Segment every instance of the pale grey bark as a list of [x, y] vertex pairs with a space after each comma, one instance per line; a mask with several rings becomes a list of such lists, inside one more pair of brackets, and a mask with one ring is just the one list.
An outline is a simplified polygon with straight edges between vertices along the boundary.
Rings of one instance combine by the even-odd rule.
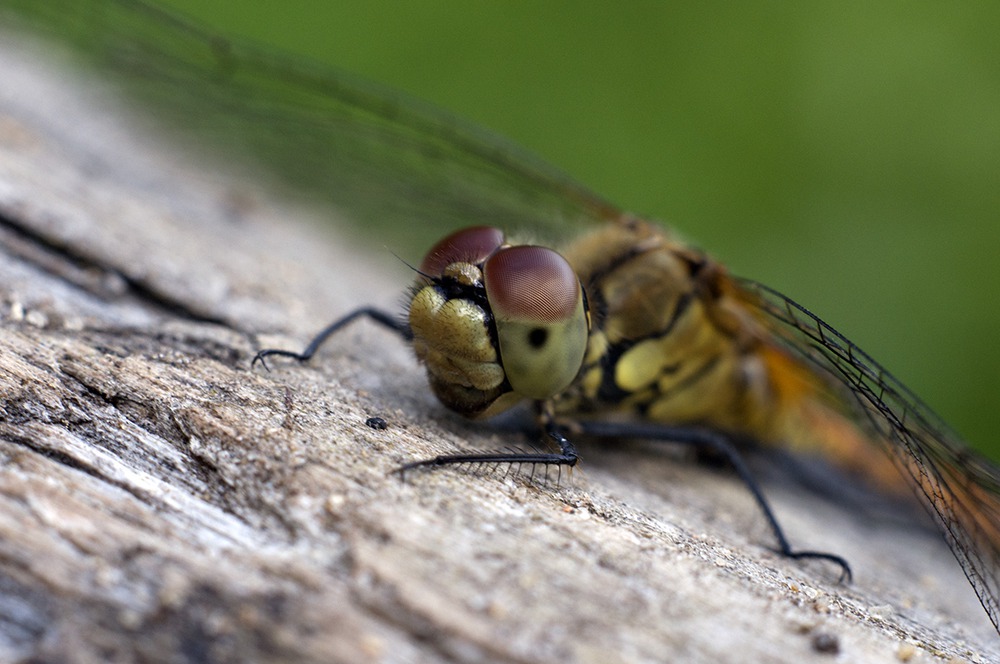
[[[744, 662], [992, 660], [1000, 656], [996, 636], [956, 563], [936, 537], [858, 515], [791, 487], [766, 487], [795, 545], [839, 552], [855, 565], [855, 583], [839, 584], [831, 566], [782, 559], [745, 489], [728, 474], [676, 459], [655, 446], [583, 446], [583, 465], [557, 482], [453, 472], [422, 474], [403, 482], [389, 472], [403, 462], [468, 447], [498, 448], [520, 440], [459, 421], [435, 404], [406, 348], [390, 334], [363, 322], [337, 338], [307, 367], [275, 361], [272, 374], [250, 369], [249, 360], [262, 344], [296, 348], [329, 319], [363, 303], [394, 306], [409, 277], [376, 239], [370, 248], [353, 246], [317, 225], [315, 216], [276, 203], [251, 186], [174, 153], [95, 90], [41, 70], [18, 50], [0, 58], [0, 508], [0, 661], [303, 661]], [[364, 426], [373, 414], [389, 421], [384, 432]], [[836, 642], [840, 659], [823, 651], [824, 638]]]

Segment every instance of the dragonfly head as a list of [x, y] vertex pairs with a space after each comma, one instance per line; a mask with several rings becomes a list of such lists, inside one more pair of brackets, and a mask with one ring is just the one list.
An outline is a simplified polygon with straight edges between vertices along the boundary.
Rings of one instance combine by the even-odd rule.
[[589, 333], [589, 318], [579, 278], [565, 259], [552, 249], [530, 245], [510, 246], [497, 228], [475, 227], [456, 232], [438, 243], [425, 257], [409, 308], [409, 321], [416, 355], [425, 364], [432, 388], [444, 405], [468, 417], [495, 415], [523, 399], [545, 400], [564, 390], [576, 378], [583, 361]]

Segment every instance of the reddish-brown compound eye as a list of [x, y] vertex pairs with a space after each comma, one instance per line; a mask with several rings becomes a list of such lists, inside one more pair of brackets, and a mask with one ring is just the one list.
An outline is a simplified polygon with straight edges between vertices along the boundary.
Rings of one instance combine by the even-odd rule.
[[499, 320], [531, 320], [547, 323], [559, 321], [572, 315], [580, 298], [580, 284], [577, 275], [563, 257], [551, 249], [535, 246], [515, 246], [497, 252], [487, 260], [483, 267], [484, 280], [488, 298], [495, 317]]
[[478, 265], [498, 249], [504, 242], [504, 235], [498, 228], [484, 226], [464, 228], [455, 232], [441, 240], [427, 253], [420, 266], [420, 273], [430, 277], [439, 277], [447, 266], [460, 262]]
[[547, 248], [532, 246], [518, 246], [499, 250], [487, 259], [483, 266], [484, 284], [496, 326], [504, 371], [514, 391], [531, 399], [547, 399], [561, 392], [573, 381], [580, 369], [586, 349], [589, 332], [581, 285], [575, 271], [561, 255]]

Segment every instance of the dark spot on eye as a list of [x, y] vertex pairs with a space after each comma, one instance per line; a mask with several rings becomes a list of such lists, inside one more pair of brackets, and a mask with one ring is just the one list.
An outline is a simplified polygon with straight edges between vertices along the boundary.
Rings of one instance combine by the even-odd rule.
[[540, 348], [545, 345], [548, 337], [548, 331], [543, 328], [533, 328], [528, 335], [528, 343], [534, 348]]

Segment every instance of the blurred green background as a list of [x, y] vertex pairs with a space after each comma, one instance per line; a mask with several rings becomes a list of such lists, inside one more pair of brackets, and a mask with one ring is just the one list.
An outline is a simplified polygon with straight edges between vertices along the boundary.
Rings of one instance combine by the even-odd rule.
[[355, 72], [441, 106], [522, 143], [625, 209], [664, 220], [742, 275], [767, 283], [809, 307], [883, 363], [974, 444], [1000, 458], [1000, 350], [997, 346], [1000, 223], [1000, 4], [919, 2], [778, 3], [554, 2], [370, 2], [170, 0], [169, 5], [229, 36], [243, 36]]

